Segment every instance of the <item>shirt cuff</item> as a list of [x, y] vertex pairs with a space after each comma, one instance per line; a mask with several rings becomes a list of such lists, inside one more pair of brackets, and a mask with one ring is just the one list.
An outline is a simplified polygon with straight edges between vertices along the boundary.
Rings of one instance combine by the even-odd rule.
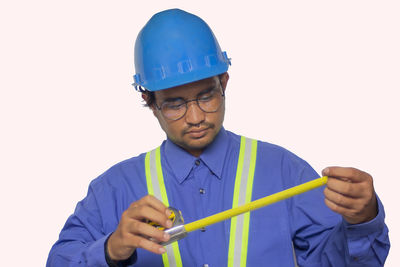
[[108, 241], [112, 233], [110, 233], [107, 237], [106, 235], [106, 239], [104, 243], [104, 256], [107, 265], [105, 266], [114, 267], [123, 267], [127, 266], [132, 265], [137, 262], [137, 253], [135, 249], [134, 253], [128, 259], [121, 261], [115, 261], [111, 259], [108, 253], [107, 246]]
[[385, 215], [383, 206], [380, 200], [377, 195], [378, 215], [373, 219], [367, 222], [359, 224], [351, 224], [347, 222], [343, 219], [343, 222], [344, 228], [346, 232], [346, 236], [350, 239], [355, 239], [361, 237], [365, 237], [375, 233], [379, 233], [384, 227], [384, 221]]
[[371, 247], [375, 241], [374, 241], [379, 234], [381, 234], [385, 226], [384, 221], [385, 216], [383, 206], [381, 202], [377, 196], [378, 212], [376, 217], [370, 221], [364, 223], [358, 224], [348, 224], [343, 218], [343, 223], [345, 231], [345, 235], [347, 236], [347, 242], [350, 261], [354, 263], [358, 266], [363, 266], [370, 260], [369, 256], [371, 253]]
[[104, 243], [108, 237], [108, 235], [105, 236], [91, 243], [87, 250], [85, 252], [86, 264], [87, 266], [91, 266], [108, 267], [108, 266], [105, 259], [104, 250]]

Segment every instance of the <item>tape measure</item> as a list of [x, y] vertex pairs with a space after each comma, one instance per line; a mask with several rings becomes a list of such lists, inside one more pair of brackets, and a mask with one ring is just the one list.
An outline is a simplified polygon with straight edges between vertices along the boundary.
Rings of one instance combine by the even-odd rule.
[[[184, 227], [184, 220], [181, 211], [175, 208], [171, 207], [170, 207], [168, 208], [171, 212], [170, 216], [168, 217], [172, 222], [172, 227], [167, 229], [164, 227], [155, 222], [151, 221], [150, 220], [149, 224], [158, 229], [162, 231], [164, 231], [170, 235], [170, 239], [166, 242], [160, 242], [158, 243], [164, 246], [183, 238], [187, 235], [187, 233]], [[154, 239], [150, 238], [150, 240], [154, 241]]]
[[[170, 216], [167, 218], [172, 221], [172, 227], [184, 224], [183, 216], [182, 215], [181, 211], [176, 209], [172, 207], [168, 207], [171, 212]], [[148, 224], [162, 231], [166, 230], [164, 229], [166, 228], [162, 226], [155, 222], [151, 221]]]
[[[277, 202], [303, 193], [319, 187], [324, 186], [327, 182], [328, 177], [324, 176], [299, 185], [265, 197], [248, 203], [241, 206], [218, 213], [196, 221], [184, 225], [183, 217], [180, 211], [170, 206], [171, 214], [169, 217], [173, 223], [173, 227], [166, 229], [158, 224], [153, 222], [148, 223], [170, 235], [170, 241], [158, 243], [164, 246], [171, 243], [186, 237], [188, 233], [233, 217], [238, 215], [264, 207]], [[149, 240], [155, 241], [153, 238]]]

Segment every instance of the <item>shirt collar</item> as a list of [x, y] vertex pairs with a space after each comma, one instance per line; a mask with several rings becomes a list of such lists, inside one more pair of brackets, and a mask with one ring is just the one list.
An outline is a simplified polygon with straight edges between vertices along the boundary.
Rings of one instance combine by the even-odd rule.
[[[229, 143], [227, 131], [222, 127], [214, 140], [203, 152], [199, 157], [210, 170], [217, 178], [221, 179], [224, 162]], [[194, 165], [194, 163], [197, 158], [192, 155], [177, 145], [172, 142], [168, 137], [165, 146], [165, 156], [167, 161], [179, 183], [182, 183], [188, 176]]]

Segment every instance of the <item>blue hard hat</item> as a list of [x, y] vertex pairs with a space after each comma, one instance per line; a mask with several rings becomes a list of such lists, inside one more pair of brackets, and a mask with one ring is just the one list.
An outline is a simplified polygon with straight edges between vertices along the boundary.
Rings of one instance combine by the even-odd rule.
[[209, 26], [199, 17], [179, 9], [169, 9], [156, 14], [151, 18], [138, 35], [135, 45], [135, 65], [136, 73], [134, 76], [134, 87], [139, 90], [142, 87], [150, 91], [156, 91], [181, 85], [222, 74], [227, 71], [230, 64], [230, 60], [227, 56], [226, 52], [222, 52], [217, 40]]

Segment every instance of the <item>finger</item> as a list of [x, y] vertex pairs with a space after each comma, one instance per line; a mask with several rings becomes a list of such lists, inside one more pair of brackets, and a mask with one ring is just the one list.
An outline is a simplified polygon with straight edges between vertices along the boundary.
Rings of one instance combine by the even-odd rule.
[[160, 212], [165, 213], [168, 217], [171, 213], [171, 212], [160, 200], [155, 197], [151, 195], [146, 195], [146, 196], [142, 198], [139, 201], [135, 202], [139, 205], [147, 205], [152, 207]]
[[357, 215], [357, 214], [356, 210], [347, 208], [336, 204], [336, 203], [329, 200], [330, 199], [325, 198], [325, 204], [333, 211], [345, 217], [351, 218], [352, 217], [356, 217]]
[[359, 202], [359, 200], [354, 198], [348, 197], [336, 192], [329, 189], [330, 188], [325, 188], [324, 191], [325, 198], [336, 205], [347, 209], [356, 209], [357, 206]]
[[162, 254], [166, 252], [165, 248], [161, 245], [154, 242], [143, 237], [139, 236], [135, 235], [137, 236], [132, 236], [131, 241], [132, 244], [134, 244], [134, 247], [138, 248], [142, 248], [151, 252], [158, 254]]
[[136, 221], [129, 225], [129, 229], [128, 231], [133, 234], [138, 235], [145, 236], [143, 237], [151, 238], [159, 242], [165, 241], [169, 241], [170, 235], [146, 223], [140, 221]]
[[154, 209], [153, 207], [144, 205], [142, 205], [131, 209], [127, 210], [127, 214], [130, 218], [138, 220], [144, 220], [142, 219], [149, 220], [155, 222], [164, 227], [168, 228], [172, 227], [172, 221], [168, 219], [168, 218], [165, 212], [163, 213], [159, 211]]
[[352, 167], [342, 167], [332, 166], [324, 169], [322, 172], [323, 175], [331, 177], [335, 177], [339, 179], [345, 180], [349, 180], [353, 182], [360, 182], [364, 181], [368, 179], [372, 179], [370, 175], [367, 173]]
[[350, 197], [354, 198], [358, 198], [362, 197], [366, 195], [364, 183], [353, 183], [334, 178], [328, 178], [327, 185], [326, 189], [327, 188], [337, 193]]

